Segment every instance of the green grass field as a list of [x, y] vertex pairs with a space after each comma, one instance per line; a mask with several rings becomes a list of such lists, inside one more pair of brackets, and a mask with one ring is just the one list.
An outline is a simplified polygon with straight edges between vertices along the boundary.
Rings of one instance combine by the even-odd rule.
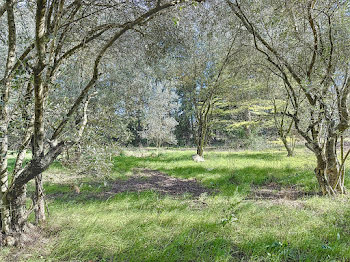
[[[209, 152], [205, 154], [206, 161], [202, 163], [193, 162], [191, 158], [193, 151], [167, 150], [156, 156], [151, 155], [138, 157], [131, 151], [114, 158], [114, 171], [107, 178], [80, 178], [76, 183], [81, 185], [81, 194], [75, 194], [70, 190], [71, 179], [58, 183], [54, 179], [47, 181], [45, 187], [49, 202], [50, 216], [43, 230], [43, 239], [29, 248], [20, 256], [23, 261], [216, 261], [350, 261], [350, 207], [348, 195], [335, 198], [321, 197], [314, 194], [317, 190], [316, 180], [312, 172], [315, 162], [313, 156], [306, 151], [298, 149], [296, 157], [285, 158], [285, 152], [276, 150], [229, 152]], [[189, 193], [182, 196], [163, 195], [153, 190], [112, 194], [106, 194], [115, 180], [125, 181], [131, 177], [135, 168], [158, 170], [173, 177], [184, 179], [195, 179], [212, 193], [205, 193], [198, 197], [192, 197]], [[288, 189], [298, 193], [296, 198], [280, 197], [280, 192], [289, 192]], [[55, 173], [63, 170], [57, 165], [46, 173]], [[4, 259], [14, 250], [4, 249], [2, 255]]]

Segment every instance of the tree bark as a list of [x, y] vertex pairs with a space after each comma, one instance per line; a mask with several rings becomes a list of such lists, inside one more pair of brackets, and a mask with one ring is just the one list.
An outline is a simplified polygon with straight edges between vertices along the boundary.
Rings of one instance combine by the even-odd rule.
[[26, 190], [27, 186], [23, 184], [23, 186], [19, 188], [19, 190], [15, 192], [16, 193], [8, 195], [8, 200], [10, 204], [11, 212], [11, 230], [12, 232], [20, 234], [22, 232], [26, 222]]
[[[33, 71], [34, 71], [34, 125], [33, 148], [33, 161], [39, 164], [44, 156], [44, 127], [44, 98], [45, 100], [44, 91], [44, 85], [42, 77], [43, 71], [47, 65], [45, 63], [45, 55], [46, 49], [45, 34], [46, 26], [45, 19], [46, 19], [45, 15], [47, 7], [47, 0], [37, 0], [36, 19], [35, 44], [38, 61]], [[45, 220], [45, 211], [44, 194], [42, 186], [42, 172], [34, 173], [36, 189], [35, 196], [35, 219], [37, 224]]]
[[45, 198], [43, 184], [42, 178], [42, 174], [39, 174], [39, 175], [35, 177], [35, 204], [34, 208], [35, 214], [35, 220], [36, 224], [39, 224], [43, 223], [46, 219], [45, 210]]
[[[2, 220], [2, 232], [5, 236], [5, 245], [15, 245], [20, 242], [21, 232], [22, 234], [27, 219], [26, 206], [26, 184], [21, 187], [17, 187], [19, 188], [11, 194], [4, 194], [2, 198], [2, 202], [4, 206], [3, 205], [2, 211], [5, 215]], [[7, 237], [11, 237], [14, 241], [6, 241]]]
[[317, 161], [317, 165], [315, 169], [315, 174], [319, 184], [321, 190], [323, 195], [328, 195], [345, 194], [345, 187], [341, 167], [337, 159], [337, 155], [335, 149], [336, 142], [331, 139], [327, 141], [325, 152], [321, 151], [315, 153]]
[[0, 171], [0, 194], [1, 218], [2, 232], [8, 233], [10, 229], [9, 226], [10, 221], [9, 204], [6, 199], [5, 195], [8, 188], [8, 125], [10, 120], [8, 104], [9, 98], [9, 93], [11, 81], [10, 73], [12, 69], [15, 64], [16, 52], [16, 29], [14, 13], [13, 9], [14, 1], [12, 0], [7, 0], [5, 4], [6, 9], [7, 13], [8, 35], [8, 52], [5, 71], [4, 78], [0, 81], [1, 89], [1, 96], [0, 107], [1, 111], [0, 136], [1, 142]]

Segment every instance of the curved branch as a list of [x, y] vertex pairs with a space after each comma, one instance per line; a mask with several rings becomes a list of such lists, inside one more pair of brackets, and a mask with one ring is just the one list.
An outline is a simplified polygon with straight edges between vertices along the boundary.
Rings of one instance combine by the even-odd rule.
[[[296, 82], [303, 91], [308, 100], [310, 104], [314, 105], [316, 101], [309, 92], [303, 85], [301, 79], [298, 75], [294, 70], [290, 63], [274, 48], [258, 33], [254, 26], [245, 15], [237, 1], [236, 0], [233, 4], [230, 0], [226, 0], [231, 9], [234, 13], [241, 21], [248, 31], [250, 33], [255, 37], [253, 38], [257, 38], [262, 45], [270, 52], [272, 53], [275, 58], [279, 61], [281, 61], [283, 65], [291, 75]], [[276, 65], [276, 63], [270, 58], [268, 60]], [[281, 66], [277, 66], [278, 70], [281, 70]], [[266, 52], [263, 53], [267, 54]]]
[[312, 16], [311, 11], [315, 3], [315, 1], [311, 1], [308, 7], [308, 21], [310, 26], [312, 30], [314, 42], [313, 54], [312, 55], [311, 61], [308, 68], [307, 75], [307, 76], [310, 82], [311, 80], [311, 75], [316, 59], [318, 48], [318, 38], [316, 29], [313, 17]]
[[[98, 54], [95, 59], [93, 71], [93, 75], [88, 83], [84, 88], [76, 99], [73, 105], [68, 112], [61, 122], [57, 127], [54, 132], [50, 140], [55, 142], [62, 132], [65, 126], [69, 120], [76, 111], [83, 100], [87, 95], [89, 91], [95, 84], [98, 78], [99, 72], [99, 65], [105, 53], [115, 42], [118, 39], [126, 32], [131, 29], [135, 26], [143, 22], [148, 18], [154, 15], [163, 10], [181, 3], [185, 2], [185, 0], [176, 0], [161, 6], [157, 6], [149, 11], [143, 14], [133, 21], [125, 24], [123, 29], [114, 34], [102, 48]], [[200, 2], [201, 0], [197, 0]]]

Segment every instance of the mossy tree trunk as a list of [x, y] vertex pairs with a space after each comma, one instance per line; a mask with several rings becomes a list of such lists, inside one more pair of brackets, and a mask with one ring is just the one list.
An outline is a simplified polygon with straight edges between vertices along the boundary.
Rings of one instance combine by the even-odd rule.
[[337, 155], [335, 149], [336, 143], [333, 141], [329, 141], [324, 152], [322, 151], [315, 153], [317, 160], [317, 165], [315, 169], [315, 174], [321, 189], [322, 193], [325, 195], [331, 195], [342, 194], [346, 193], [345, 189], [344, 180], [342, 169], [342, 165], [338, 162]]

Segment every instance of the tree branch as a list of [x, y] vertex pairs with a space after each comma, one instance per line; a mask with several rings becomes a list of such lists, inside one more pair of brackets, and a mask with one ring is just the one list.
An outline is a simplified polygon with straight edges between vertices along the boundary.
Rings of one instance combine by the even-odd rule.
[[6, 11], [6, 3], [3, 3], [0, 7], [0, 19], [1, 17]]
[[[118, 39], [126, 32], [131, 29], [135, 26], [143, 22], [148, 18], [165, 9], [176, 5], [180, 3], [185, 2], [185, 0], [178, 0], [162, 5], [163, 6], [158, 6], [143, 14], [133, 21], [124, 24], [124, 27], [113, 36], [108, 41], [102, 48], [98, 54], [95, 59], [92, 77], [88, 83], [81, 92], [68, 112], [61, 122], [57, 127], [54, 132], [50, 140], [55, 142], [59, 136], [62, 132], [65, 126], [69, 120], [76, 111], [83, 100], [87, 95], [89, 91], [94, 85], [98, 79], [99, 71], [98, 67], [105, 53], [115, 42]], [[199, 0], [197, 1], [203, 1]]]
[[315, 62], [318, 49], [318, 40], [317, 33], [314, 22], [311, 12], [315, 3], [315, 0], [310, 2], [308, 8], [307, 7], [308, 13], [308, 21], [313, 33], [314, 45], [313, 51], [312, 58], [307, 71], [307, 76], [310, 82], [311, 82], [311, 75]]

